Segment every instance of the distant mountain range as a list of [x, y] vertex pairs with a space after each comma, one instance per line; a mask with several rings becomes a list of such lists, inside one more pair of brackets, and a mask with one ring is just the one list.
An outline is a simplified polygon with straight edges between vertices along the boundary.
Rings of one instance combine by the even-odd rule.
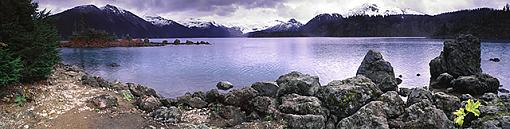
[[145, 16], [141, 18], [126, 10], [109, 5], [99, 8], [93, 5], [89, 5], [79, 6], [51, 16], [56, 19], [56, 25], [63, 40], [66, 39], [73, 34], [85, 28], [92, 28], [98, 30], [102, 30], [120, 37], [128, 36], [136, 38], [145, 38], [194, 37], [237, 37], [241, 36], [254, 37], [288, 37], [311, 36], [344, 37], [377, 36], [411, 36], [444, 38], [453, 37], [458, 34], [465, 33], [472, 33], [482, 38], [495, 39], [510, 39], [510, 12], [501, 10], [485, 8], [452, 12], [432, 16], [409, 9], [403, 9], [392, 7], [385, 7], [374, 4], [364, 4], [360, 6], [352, 9], [343, 15], [335, 13], [331, 14], [319, 14], [305, 24], [301, 23], [294, 19], [287, 21], [276, 20], [272, 22], [253, 26], [236, 27], [223, 25], [210, 21], [199, 19], [189, 19], [181, 21], [175, 21], [157, 16]]
[[128, 35], [135, 38], [142, 38], [146, 37], [153, 38], [178, 37], [232, 37], [241, 36], [242, 33], [239, 29], [227, 27], [215, 24], [211, 24], [203, 26], [185, 26], [174, 21], [155, 16], [146, 16], [145, 19], [141, 18], [126, 10], [118, 8], [112, 5], [107, 5], [103, 7], [99, 8], [93, 5], [85, 5], [83, 6], [79, 6], [51, 16], [52, 18], [56, 19], [56, 26], [62, 39], [66, 39], [74, 33], [81, 31], [81, 30], [90, 28], [107, 32], [115, 35], [119, 37], [123, 37]]
[[483, 39], [510, 39], [510, 11], [487, 8], [455, 11], [432, 16], [423, 14], [410, 10], [395, 9], [398, 11], [390, 11], [386, 10], [382, 11], [375, 5], [365, 5], [363, 9], [356, 9], [347, 14], [352, 16], [343, 17], [341, 14], [322, 14], [318, 15], [296, 30], [280, 31], [267, 31], [265, 30], [252, 32], [244, 35], [251, 37], [421, 37], [444, 38], [453, 38], [460, 34], [472, 34]]

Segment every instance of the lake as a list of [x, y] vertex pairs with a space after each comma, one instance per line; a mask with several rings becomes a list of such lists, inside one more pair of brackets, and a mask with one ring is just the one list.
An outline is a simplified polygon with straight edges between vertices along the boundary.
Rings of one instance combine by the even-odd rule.
[[[64, 48], [60, 50], [62, 59], [64, 63], [77, 65], [84, 68], [88, 72], [106, 79], [138, 83], [154, 88], [163, 95], [169, 97], [181, 96], [187, 92], [200, 91], [205, 91], [215, 88], [218, 81], [230, 81], [237, 88], [250, 85], [255, 82], [260, 81], [276, 80], [279, 76], [294, 71], [320, 76], [320, 83], [324, 85], [333, 80], [340, 80], [355, 76], [357, 70], [368, 50], [372, 49], [382, 52], [384, 59], [392, 64], [396, 76], [402, 75], [403, 83], [398, 87], [422, 87], [428, 85], [430, 76], [428, 63], [441, 53], [443, 40], [422, 38], [331, 38], [322, 37], [318, 38], [195, 38], [187, 39], [183, 38], [179, 40], [206, 41], [213, 45], [169, 45], [162, 47], [125, 48]], [[500, 43], [482, 42], [482, 71], [498, 78], [505, 88], [510, 88], [510, 43]], [[166, 40], [173, 42], [174, 39], [152, 39], [153, 42], [160, 42]], [[502, 62], [492, 62], [488, 60], [495, 57], [500, 58]], [[112, 63], [118, 63], [119, 67], [106, 66]]]

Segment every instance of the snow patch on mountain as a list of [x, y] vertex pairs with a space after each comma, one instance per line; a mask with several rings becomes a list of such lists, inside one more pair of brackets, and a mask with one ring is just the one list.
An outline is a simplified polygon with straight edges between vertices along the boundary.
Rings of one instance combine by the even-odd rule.
[[280, 23], [276, 25], [268, 28], [263, 31], [270, 32], [278, 32], [291, 31], [296, 31], [300, 28], [299, 27], [303, 26], [303, 24], [294, 19], [290, 19], [290, 20], [286, 22], [285, 21], [275, 20]]
[[115, 14], [122, 14], [120, 15], [125, 14], [130, 11], [127, 11], [125, 10], [112, 5], [107, 4], [106, 6], [100, 8], [101, 10], [114, 13]]
[[185, 26], [191, 28], [203, 28], [214, 27], [214, 26], [218, 27], [222, 26], [222, 25], [215, 23], [217, 22], [202, 19], [194, 18], [188, 18], [190, 19], [186, 19], [178, 22]]
[[348, 11], [345, 15], [346, 16], [368, 15], [371, 16], [382, 16], [395, 15], [406, 14], [419, 15], [423, 15], [425, 14], [408, 8], [404, 9], [403, 9], [396, 7], [384, 6], [380, 6], [376, 4], [371, 4], [365, 3], [358, 7], [352, 9]]
[[158, 26], [162, 26], [174, 24], [176, 23], [175, 21], [163, 18], [164, 17], [156, 16], [144, 16], [145, 20], [153, 24], [154, 25]]

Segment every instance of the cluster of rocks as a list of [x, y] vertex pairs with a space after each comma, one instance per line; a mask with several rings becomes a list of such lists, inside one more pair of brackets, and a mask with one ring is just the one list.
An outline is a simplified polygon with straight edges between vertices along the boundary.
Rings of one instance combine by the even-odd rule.
[[[237, 89], [230, 89], [234, 86], [228, 82], [218, 82], [217, 88], [205, 92], [199, 91], [175, 98], [164, 98], [157, 94], [153, 89], [143, 86], [130, 83], [125, 84], [111, 83], [97, 77], [83, 76], [82, 80], [84, 84], [100, 87], [105, 87], [131, 93], [135, 98], [135, 104], [140, 109], [145, 111], [156, 120], [162, 123], [171, 124], [189, 122], [182, 120], [184, 113], [191, 110], [206, 109], [208, 118], [213, 120], [208, 121], [209, 126], [219, 127], [247, 128], [245, 122], [258, 122], [266, 128], [273, 128], [262, 122], [274, 121], [284, 126], [273, 126], [297, 129], [371, 128], [383, 129], [396, 128], [419, 129], [423, 128], [438, 129], [455, 128], [453, 112], [466, 105], [468, 99], [480, 100], [482, 104], [479, 109], [481, 113], [480, 117], [471, 121], [466, 121], [465, 128], [510, 128], [510, 95], [504, 95], [498, 96], [493, 88], [495, 84], [499, 86], [498, 80], [480, 72], [479, 63], [479, 41], [471, 36], [463, 36], [455, 41], [447, 41], [442, 55], [431, 62], [431, 71], [434, 87], [440, 86], [442, 88], [453, 87], [455, 92], [464, 94], [452, 94], [448, 92], [434, 91], [422, 88], [398, 88], [399, 81], [395, 76], [393, 68], [389, 62], [384, 60], [380, 52], [370, 50], [365, 57], [355, 76], [344, 80], [336, 80], [324, 85], [319, 84], [319, 77], [297, 72], [292, 72], [281, 76], [275, 81], [256, 82], [250, 86]], [[100, 105], [114, 106], [114, 104], [96, 102]], [[97, 98], [113, 101], [104, 96]], [[226, 94], [217, 90], [230, 90]], [[471, 95], [483, 95], [477, 98]], [[408, 97], [404, 101], [401, 96]]]
[[481, 64], [481, 59], [480, 40], [472, 35], [461, 35], [455, 40], [449, 41], [445, 41], [443, 50], [439, 56], [435, 58], [429, 63], [431, 76], [430, 83], [430, 87], [434, 89], [450, 89], [449, 92], [461, 93], [465, 93], [478, 96], [488, 92], [497, 93], [500, 86], [498, 79], [486, 74], [482, 73]]
[[[198, 45], [203, 44], [208, 45], [211, 43], [204, 41], [199, 41], [195, 42], [188, 40], [186, 40], [186, 41], [182, 43], [179, 39], [175, 39], [177, 40], [174, 40], [173, 44], [172, 42], [171, 44], [176, 45], [194, 45], [192, 44]], [[164, 40], [163, 39], [162, 44], [170, 44], [170, 43], [166, 40]]]

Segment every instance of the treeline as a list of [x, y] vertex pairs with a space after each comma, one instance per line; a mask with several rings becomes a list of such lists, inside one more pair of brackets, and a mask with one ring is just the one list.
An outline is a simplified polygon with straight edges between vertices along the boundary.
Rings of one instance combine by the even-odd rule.
[[470, 10], [464, 10], [431, 16], [427, 15], [402, 15], [380, 16], [353, 16], [345, 18], [341, 17], [332, 21], [317, 20], [322, 18], [315, 18], [311, 20], [306, 24], [300, 28], [298, 32], [263, 32], [261, 31], [247, 34], [250, 37], [295, 37], [301, 36], [306, 37], [318, 36], [335, 37], [382, 37], [415, 36], [422, 37], [445, 38], [451, 38], [461, 34], [465, 34], [469, 33], [484, 39], [510, 39], [510, 12], [508, 9], [504, 10], [500, 10], [485, 8]]
[[37, 9], [38, 5], [30, 0], [0, 0], [0, 16], [3, 20], [0, 20], [0, 87], [20, 82], [32, 82], [47, 78], [56, 63], [58, 63], [59, 59], [57, 48], [58, 44], [58, 35], [55, 27], [51, 25], [52, 20], [48, 18], [50, 13], [44, 10], [39, 12]]

